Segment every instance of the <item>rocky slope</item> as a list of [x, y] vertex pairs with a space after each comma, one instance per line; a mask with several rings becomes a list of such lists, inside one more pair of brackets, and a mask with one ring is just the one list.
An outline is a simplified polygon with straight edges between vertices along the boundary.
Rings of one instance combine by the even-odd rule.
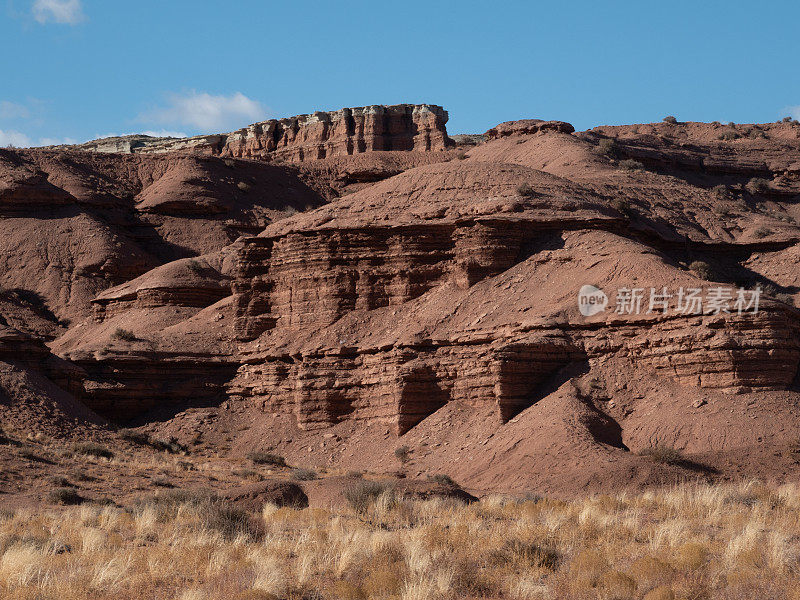
[[[650, 124], [575, 132], [568, 123], [528, 120], [502, 123], [457, 152], [430, 152], [450, 147], [442, 109], [405, 106], [346, 110], [248, 128], [227, 136], [214, 152], [243, 159], [138, 151], [130, 155], [45, 151], [3, 151], [0, 189], [7, 267], [0, 283], [12, 289], [0, 302], [12, 339], [39, 340], [34, 361], [18, 367], [44, 374], [75, 402], [116, 423], [133, 423], [188, 442], [201, 433], [211, 446], [240, 455], [254, 448], [272, 449], [294, 460], [339, 467], [448, 473], [474, 489], [569, 491], [662, 483], [693, 476], [789, 476], [794, 463], [769, 459], [790, 447], [800, 432], [798, 273], [800, 125]], [[589, 284], [607, 293], [607, 309], [586, 317], [578, 308], [578, 291]], [[641, 452], [664, 446], [687, 453], [685, 461], [660, 465]], [[758, 310], [736, 310], [740, 287], [761, 292]], [[700, 313], [677, 307], [690, 289], [707, 303]], [[620, 290], [641, 290], [641, 310], [626, 310]], [[57, 358], [74, 373], [67, 378], [41, 365]], [[407, 445], [410, 461], [400, 466], [393, 449]], [[669, 293], [665, 306], [648, 302], [654, 293]], [[727, 298], [714, 310], [712, 298]]]

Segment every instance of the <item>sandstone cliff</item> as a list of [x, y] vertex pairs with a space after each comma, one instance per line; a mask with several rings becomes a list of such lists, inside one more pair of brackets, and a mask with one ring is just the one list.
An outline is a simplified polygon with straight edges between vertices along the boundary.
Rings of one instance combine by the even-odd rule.
[[389, 106], [375, 105], [302, 115], [289, 118], [267, 120], [230, 133], [198, 136], [187, 138], [156, 138], [139, 135], [101, 139], [69, 147], [78, 150], [107, 153], [157, 154], [180, 151], [188, 151], [205, 154], [290, 162], [298, 162], [377, 151], [440, 151], [456, 145], [447, 136], [446, 125], [448, 113], [440, 106], [424, 104], [418, 105], [402, 104]]

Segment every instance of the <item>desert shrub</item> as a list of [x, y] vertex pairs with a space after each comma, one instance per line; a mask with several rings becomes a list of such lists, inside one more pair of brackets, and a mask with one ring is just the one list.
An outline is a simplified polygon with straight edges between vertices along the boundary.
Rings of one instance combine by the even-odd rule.
[[458, 160], [464, 160], [468, 158], [468, 154], [464, 150], [460, 151], [456, 155]]
[[753, 128], [747, 132], [748, 137], [752, 139], [765, 139], [768, 137], [763, 130], [757, 128]]
[[411, 450], [409, 447], [404, 445], [399, 447], [395, 449], [394, 453], [395, 457], [399, 460], [404, 464], [410, 460]]
[[157, 487], [170, 488], [175, 488], [174, 484], [166, 478], [155, 478], [151, 480], [152, 484]]
[[608, 138], [600, 139], [596, 148], [596, 152], [601, 155], [608, 156], [613, 156], [616, 151], [616, 143], [614, 139]]
[[513, 539], [506, 541], [501, 552], [509, 556], [514, 563], [521, 563], [527, 568], [545, 569], [552, 572], [556, 571], [561, 560], [559, 553], [554, 549], [546, 546], [517, 539]]
[[150, 439], [149, 443], [154, 449], [167, 452], [171, 454], [178, 454], [189, 451], [187, 447], [179, 442], [176, 437], [170, 437], [166, 439]]
[[755, 195], [764, 193], [770, 190], [770, 182], [765, 179], [761, 178], [753, 178], [745, 185], [745, 189], [751, 194]]
[[148, 507], [154, 509], [162, 522], [174, 519], [180, 506], [200, 507], [218, 501], [218, 496], [214, 493], [207, 490], [197, 489], [188, 490], [179, 488], [158, 491], [135, 499], [132, 504], [133, 511], [140, 512]]
[[523, 182], [516, 187], [516, 192], [521, 196], [526, 197], [530, 197], [534, 196], [536, 192], [532, 186], [528, 182]]
[[236, 162], [232, 159], [231, 158], [227, 158], [223, 160], [223, 162], [227, 167], [232, 168], [236, 166]]
[[133, 444], [140, 445], [150, 445], [150, 438], [148, 434], [143, 432], [139, 432], [134, 430], [125, 428], [118, 431], [120, 438]]
[[631, 207], [627, 200], [619, 198], [615, 198], [617, 199], [612, 200], [611, 205], [613, 208], [624, 215], [629, 216], [631, 215], [632, 211]]
[[202, 526], [206, 529], [220, 532], [227, 540], [231, 540], [243, 533], [257, 538], [260, 532], [246, 511], [230, 505], [212, 491], [198, 489], [193, 490], [179, 489], [169, 489], [139, 498], [133, 503], [134, 511], [140, 512], [149, 507], [155, 509], [160, 521], [165, 522], [175, 519], [182, 506], [190, 507], [197, 516]]
[[361, 481], [345, 487], [343, 494], [345, 498], [351, 507], [359, 513], [364, 512], [375, 502], [380, 495], [388, 490], [388, 486], [380, 482], [368, 481]]
[[245, 192], [250, 190], [252, 186], [248, 183], [244, 181], [239, 181], [237, 184], [238, 189]]
[[286, 465], [285, 459], [281, 456], [270, 452], [255, 451], [247, 454], [246, 458], [256, 464], [260, 464], [281, 467], [285, 467]]
[[316, 471], [312, 469], [296, 468], [292, 470], [292, 478], [299, 481], [309, 481], [318, 479], [318, 475]]
[[730, 195], [730, 191], [727, 186], [723, 185], [717, 185], [712, 188], [712, 191], [715, 197], [719, 199], [727, 199]]
[[739, 138], [740, 136], [738, 133], [732, 130], [727, 130], [718, 135], [718, 139], [726, 141], [731, 141]]
[[201, 521], [206, 529], [220, 532], [226, 540], [232, 540], [241, 535], [253, 535], [257, 533], [252, 522], [250, 517], [246, 511], [235, 507], [230, 506], [218, 500], [215, 500], [201, 506]]
[[104, 446], [94, 442], [82, 442], [73, 445], [72, 450], [75, 454], [98, 457], [109, 458], [113, 458], [113, 452]]
[[681, 452], [673, 448], [664, 446], [654, 446], [643, 450], [638, 454], [641, 456], [646, 457], [660, 464], [675, 465], [679, 465], [685, 462], [685, 460]]
[[673, 115], [669, 115], [663, 118], [663, 122], [670, 124], [677, 124], [678, 122], [677, 118]]
[[707, 262], [701, 261], [694, 261], [689, 264], [689, 269], [696, 274], [700, 278], [708, 280], [712, 278], [712, 270], [710, 266]]
[[264, 479], [263, 475], [257, 471], [252, 469], [238, 469], [231, 471], [231, 475], [244, 479], [249, 479], [259, 481]]
[[442, 485], [453, 487], [460, 487], [452, 478], [445, 474], [433, 474], [435, 475], [429, 476], [429, 480]]
[[129, 342], [134, 342], [138, 339], [134, 333], [128, 330], [121, 328], [117, 328], [113, 333], [111, 337], [112, 339], [124, 341]]
[[764, 226], [760, 226], [753, 232], [753, 236], [758, 239], [762, 239], [769, 236], [774, 232], [768, 227]]
[[49, 478], [48, 482], [52, 485], [59, 488], [75, 487], [75, 485], [69, 481], [70, 480], [63, 476], [54, 475]]
[[204, 269], [202, 265], [199, 261], [195, 259], [188, 260], [187, 266], [189, 270], [195, 273], [202, 273]]
[[632, 171], [636, 171], [643, 170], [644, 166], [641, 162], [631, 159], [627, 159], [620, 161], [619, 165], [621, 169]]
[[783, 118], [781, 122], [786, 123], [790, 123], [792, 122], [792, 118], [791, 116], [787, 116]]
[[71, 487], [60, 487], [52, 490], [47, 494], [47, 501], [54, 504], [71, 505], [80, 504], [84, 499], [79, 495], [75, 489]]

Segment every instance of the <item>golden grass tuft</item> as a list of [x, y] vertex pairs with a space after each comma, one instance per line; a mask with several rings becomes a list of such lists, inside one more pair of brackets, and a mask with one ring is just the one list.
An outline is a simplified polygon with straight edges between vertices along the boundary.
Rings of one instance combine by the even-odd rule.
[[409, 501], [384, 488], [357, 489], [354, 505], [335, 510], [282, 508], [266, 504], [259, 515], [245, 515], [211, 494], [163, 490], [127, 508], [91, 504], [5, 511], [0, 515], [0, 598], [79, 600], [143, 600], [156, 597], [178, 600], [264, 600], [312, 598], [332, 599], [455, 600], [462, 598], [637, 600], [792, 598], [800, 586], [800, 488], [794, 484], [775, 487], [751, 482], [734, 485], [688, 485], [637, 494], [595, 496], [569, 501], [539, 498], [518, 501], [499, 495], [468, 505], [441, 500]]

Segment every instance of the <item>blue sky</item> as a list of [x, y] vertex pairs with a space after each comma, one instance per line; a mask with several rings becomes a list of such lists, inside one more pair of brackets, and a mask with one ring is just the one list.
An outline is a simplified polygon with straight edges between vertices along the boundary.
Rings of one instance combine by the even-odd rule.
[[787, 114], [800, 118], [800, 2], [792, 1], [743, 2], [738, 0], [695, 2], [534, 1], [276, 2], [241, 0], [0, 0], [0, 146], [87, 140], [99, 136], [143, 131], [189, 135], [234, 129], [262, 119], [369, 104], [434, 102], [450, 110], [449, 132], [482, 132], [501, 121], [522, 118], [562, 119], [582, 130], [596, 125], [656, 121], [670, 113], [682, 120], [753, 122], [774, 121]]

